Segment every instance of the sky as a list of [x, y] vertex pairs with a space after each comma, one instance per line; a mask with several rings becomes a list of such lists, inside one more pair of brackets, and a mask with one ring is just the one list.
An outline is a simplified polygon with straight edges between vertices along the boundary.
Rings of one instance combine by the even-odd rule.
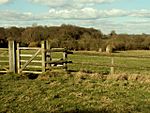
[[115, 30], [117, 34], [118, 33], [139, 34], [145, 33], [146, 34], [150, 34], [150, 0], [0, 0], [0, 27], [10, 27], [14, 26], [19, 27], [26, 27], [31, 26], [34, 24], [45, 26], [59, 26], [63, 24], [69, 24], [78, 26], [91, 28], [95, 28], [102, 31], [104, 34], [108, 34], [113, 30]]

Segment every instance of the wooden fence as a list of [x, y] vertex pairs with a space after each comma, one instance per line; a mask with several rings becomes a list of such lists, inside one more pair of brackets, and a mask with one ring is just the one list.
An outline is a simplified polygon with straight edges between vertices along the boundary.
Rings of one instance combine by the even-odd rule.
[[[122, 55], [106, 54], [98, 54], [100, 55], [95, 55], [102, 58], [108, 58], [109, 60], [110, 61], [106, 63], [102, 63], [98, 62], [100, 63], [93, 62], [91, 59], [91, 62], [74, 62], [75, 65], [80, 65], [81, 67], [84, 66], [88, 66], [101, 67], [105, 67], [110, 68], [110, 69], [109, 73], [111, 74], [115, 74], [117, 69], [119, 68], [133, 70], [140, 70], [138, 71], [150, 70], [150, 56], [136, 56]], [[119, 65], [121, 64], [117, 62], [120, 60], [118, 59], [122, 59], [127, 61], [124, 61], [130, 63], [130, 61], [135, 62], [141, 61], [141, 60], [145, 61], [143, 60], [147, 61], [147, 65], [142, 64], [140, 65], [135, 65], [130, 66], [130, 64], [126, 65], [127, 63]], [[86, 70], [89, 71], [93, 71], [91, 70]], [[91, 56], [90, 54], [89, 56]]]
[[[17, 43], [14, 41], [9, 41], [8, 44], [8, 48], [0, 48], [0, 73], [12, 72], [17, 73], [34, 73], [39, 74], [44, 72], [48, 69], [49, 69], [53, 66], [61, 66], [65, 69], [67, 70], [68, 68], [68, 63], [72, 63], [72, 61], [68, 61], [68, 54], [73, 54], [73, 52], [71, 52], [64, 48], [50, 48], [50, 45], [48, 41], [42, 41], [41, 43], [41, 47], [20, 47], [19, 43]], [[142, 67], [133, 67], [121, 65], [117, 65], [115, 59], [116, 57], [123, 58], [127, 58], [150, 59], [150, 58], [148, 55], [147, 57], [143, 56], [118, 56], [111, 54], [101, 54], [98, 56], [103, 57], [108, 57], [112, 60], [108, 62], [110, 63], [108, 64], [97, 63], [87, 62], [73, 62], [73, 64], [78, 65], [89, 65], [94, 66], [109, 67], [110, 69], [110, 73], [113, 74], [115, 73], [115, 68], [123, 68], [136, 69], [134, 68], [141, 69], [150, 69], [150, 66]], [[52, 57], [52, 53], [54, 53], [57, 52], [62, 53], [62, 57], [55, 59]]]
[[[68, 63], [72, 63], [72, 61], [68, 61], [67, 58], [68, 54], [72, 54], [73, 53], [64, 48], [50, 48], [49, 42], [47, 41], [42, 41], [41, 43], [41, 47], [20, 47], [18, 42], [16, 45], [15, 41], [9, 41], [8, 48], [4, 49], [5, 48], [0, 49], [1, 50], [7, 50], [8, 52], [7, 54], [8, 58], [7, 60], [3, 60], [6, 55], [2, 55], [5, 54], [1, 52], [0, 55], [1, 55], [0, 57], [2, 60], [0, 60], [0, 68], [3, 70], [0, 70], [0, 72], [4, 72], [4, 73], [8, 72], [21, 73], [33, 73], [38, 74], [42, 73], [46, 71], [46, 69], [50, 68], [52, 66], [56, 66], [61, 64], [62, 67], [67, 70], [67, 65]], [[53, 53], [54, 52], [62, 52], [63, 56], [63, 58], [60, 58], [56, 60], [53, 60], [51, 53]], [[7, 65], [4, 65], [1, 63], [6, 62], [7, 62]], [[10, 67], [6, 69], [5, 68], [5, 67]]]

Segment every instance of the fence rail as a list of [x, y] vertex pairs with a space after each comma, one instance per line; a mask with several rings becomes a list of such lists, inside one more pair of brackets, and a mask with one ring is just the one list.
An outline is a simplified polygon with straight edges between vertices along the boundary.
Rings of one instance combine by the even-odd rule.
[[[91, 72], [108, 72], [112, 74], [117, 73], [124, 72], [131, 73], [129, 72], [136, 73], [149, 73], [150, 67], [150, 57], [148, 56], [132, 56], [127, 54], [123, 55], [114, 54], [109, 54], [94, 52], [76, 52], [74, 53], [76, 57], [74, 58], [73, 63], [74, 65], [69, 69], [73, 70], [75, 66], [76, 67], [78, 71], [80, 67], [80, 70], [85, 70]], [[78, 56], [83, 56], [82, 60], [83, 61], [79, 60]], [[149, 55], [150, 55], [150, 54], [146, 54]], [[102, 71], [103, 70], [105, 71]]]

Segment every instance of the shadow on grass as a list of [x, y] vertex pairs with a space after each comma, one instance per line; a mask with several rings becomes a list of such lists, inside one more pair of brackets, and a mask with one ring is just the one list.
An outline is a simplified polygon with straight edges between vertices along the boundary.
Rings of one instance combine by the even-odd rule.
[[27, 76], [28, 78], [33, 80], [36, 79], [38, 79], [36, 78], [40, 75], [39, 74], [35, 74], [31, 73], [32, 74], [27, 74]]

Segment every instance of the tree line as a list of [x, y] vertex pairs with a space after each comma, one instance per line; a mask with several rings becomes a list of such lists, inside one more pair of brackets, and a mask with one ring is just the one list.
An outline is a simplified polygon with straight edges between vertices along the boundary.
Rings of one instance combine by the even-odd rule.
[[149, 50], [150, 48], [150, 35], [146, 34], [137, 35], [121, 34], [116, 34], [113, 30], [110, 34], [106, 35], [104, 34], [99, 30], [92, 28], [85, 28], [77, 26], [71, 25], [66, 25], [64, 24], [60, 26], [53, 26], [49, 27], [45, 26], [37, 26], [24, 28], [12, 27], [8, 28], [0, 27], [0, 47], [7, 47], [7, 41], [10, 40], [14, 40], [18, 42], [20, 42], [21, 46], [28, 46], [32, 47], [36, 46], [40, 46], [41, 39], [42, 40], [47, 40], [51, 43], [51, 47], [65, 47], [71, 50], [99, 50], [99, 48], [105, 49], [107, 45], [112, 45], [113, 49], [118, 50], [145, 49]]

